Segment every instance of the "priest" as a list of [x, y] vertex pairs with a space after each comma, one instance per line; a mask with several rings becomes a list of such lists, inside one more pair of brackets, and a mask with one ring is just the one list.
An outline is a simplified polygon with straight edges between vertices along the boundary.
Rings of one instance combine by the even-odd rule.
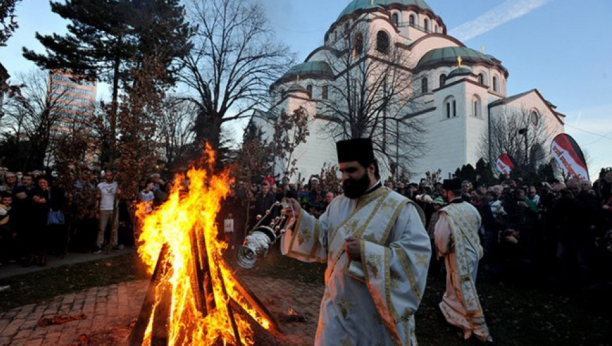
[[297, 218], [294, 228], [285, 233], [281, 242], [282, 254], [304, 261], [328, 263], [325, 278], [326, 287], [320, 307], [320, 313], [315, 345], [416, 345], [414, 314], [418, 308], [425, 288], [431, 249], [429, 238], [424, 227], [424, 216], [420, 208], [407, 198], [382, 185], [373, 152], [371, 139], [353, 139], [337, 142], [337, 150], [344, 194], [336, 197], [318, 219], [301, 209], [297, 201], [292, 200], [290, 214]]
[[435, 226], [434, 237], [439, 257], [444, 258], [447, 273], [446, 284], [446, 291], [439, 306], [446, 320], [450, 324], [463, 329], [465, 339], [475, 337], [484, 344], [492, 344], [492, 339], [485, 321], [483, 312], [475, 286], [478, 268], [478, 262], [483, 255], [483, 251], [478, 234], [481, 223], [481, 218], [476, 208], [462, 199], [462, 187], [460, 179], [452, 179], [443, 181], [443, 195], [450, 203], [439, 211], [439, 218]]

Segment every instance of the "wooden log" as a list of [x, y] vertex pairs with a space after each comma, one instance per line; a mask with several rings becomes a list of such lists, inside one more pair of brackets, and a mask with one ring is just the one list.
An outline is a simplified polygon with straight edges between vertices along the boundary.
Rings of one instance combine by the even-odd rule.
[[138, 346], [142, 345], [147, 327], [155, 304], [157, 287], [161, 278], [166, 271], [166, 258], [168, 254], [169, 248], [168, 244], [164, 244], [161, 250], [150, 282], [149, 287], [141, 308], [138, 319], [133, 329], [130, 334], [129, 343], [132, 346]]
[[231, 300], [229, 299], [225, 284], [224, 277], [222, 273], [220, 265], [220, 261], [218, 258], [214, 258], [216, 261], [219, 280], [221, 286], [225, 301], [227, 301], [228, 316], [230, 320], [236, 341], [236, 346], [241, 346], [242, 343], [233, 312], [233, 309], [231, 305]]
[[153, 320], [151, 336], [151, 346], [167, 346], [169, 341], [169, 321], [171, 309], [172, 297], [172, 285], [167, 282], [163, 282], [158, 285], [156, 295], [160, 300], [158, 304], [156, 305], [153, 316]]
[[198, 244], [197, 236], [195, 226], [190, 232], [191, 251], [193, 260], [192, 263], [192, 269], [193, 271], [190, 276], [191, 283], [196, 306], [203, 316], [207, 316], [208, 312], [206, 301], [206, 293], [204, 288], [205, 274], [200, 251]]
[[[261, 314], [271, 322], [271, 332], [277, 336], [284, 334], [279, 324], [273, 316], [261, 301], [257, 297], [236, 275], [231, 275], [234, 282], [234, 287], [239, 294], [246, 302], [249, 305], [260, 312]], [[220, 259], [227, 268], [228, 266], [224, 260]], [[240, 303], [236, 302], [238, 306], [242, 307]]]

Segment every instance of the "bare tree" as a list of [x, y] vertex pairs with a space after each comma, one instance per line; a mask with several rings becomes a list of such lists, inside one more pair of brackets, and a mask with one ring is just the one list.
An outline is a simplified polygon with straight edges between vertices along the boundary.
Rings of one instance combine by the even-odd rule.
[[284, 111], [282, 111], [274, 125], [274, 132], [272, 144], [273, 151], [276, 161], [281, 162], [282, 166], [282, 174], [290, 179], [296, 170], [297, 159], [293, 155], [297, 147], [301, 144], [306, 142], [309, 135], [308, 122], [308, 116], [304, 107], [300, 107], [289, 114]]
[[9, 95], [5, 109], [6, 123], [3, 127], [4, 131], [13, 134], [18, 141], [27, 141], [30, 152], [29, 158], [20, 169], [31, 168], [42, 168], [45, 164], [45, 160], [53, 150], [53, 146], [60, 134], [68, 130], [71, 126], [69, 118], [75, 117], [77, 113], [66, 114], [66, 103], [70, 103], [71, 97], [65, 90], [48, 92], [48, 74], [40, 70], [34, 70], [29, 73], [19, 75], [17, 78], [20, 85], [19, 91]]
[[193, 151], [192, 146], [195, 136], [193, 129], [193, 125], [197, 111], [195, 104], [178, 97], [170, 97], [165, 103], [162, 111], [158, 120], [158, 134], [159, 142], [163, 145], [165, 160], [169, 168], [173, 169], [188, 164], [189, 160], [189, 154]]
[[389, 167], [408, 169], [417, 157], [422, 156], [425, 143], [423, 137], [425, 129], [422, 121], [411, 116], [419, 107], [412, 89], [412, 75], [408, 68], [410, 55], [403, 47], [392, 44], [388, 34], [381, 32], [374, 34], [356, 27], [346, 31], [345, 36], [336, 43], [336, 49], [329, 56], [328, 62], [337, 78], [329, 87], [331, 92], [327, 100], [323, 100], [322, 115], [332, 121], [329, 129], [335, 138], [357, 138], [370, 137], [373, 141], [376, 151], [383, 159], [383, 164]]
[[539, 165], [549, 161], [549, 154], [547, 154], [546, 145], [548, 138], [548, 133], [546, 124], [538, 115], [527, 109], [514, 109], [506, 107], [501, 113], [491, 118], [489, 132], [482, 135], [481, 140], [480, 152], [479, 153], [481, 157], [487, 157], [492, 161], [496, 160], [498, 156], [504, 153], [510, 155], [524, 172], [535, 172]]
[[192, 0], [188, 7], [192, 22], [198, 29], [193, 41], [194, 47], [192, 54], [184, 58], [185, 68], [180, 75], [180, 80], [188, 86], [195, 95], [192, 100], [198, 109], [195, 125], [196, 143], [200, 145], [206, 141], [215, 149], [219, 148], [221, 129], [223, 123], [249, 116], [254, 109], [267, 107], [268, 87], [292, 62], [288, 47], [282, 44], [274, 37], [264, 12], [258, 3], [250, 0]]

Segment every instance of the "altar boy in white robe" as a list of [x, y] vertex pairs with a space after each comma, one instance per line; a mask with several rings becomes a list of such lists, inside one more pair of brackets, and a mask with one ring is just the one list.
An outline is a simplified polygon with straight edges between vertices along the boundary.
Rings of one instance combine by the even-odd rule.
[[465, 340], [473, 335], [484, 344], [492, 344], [492, 339], [485, 321], [484, 315], [475, 286], [479, 260], [483, 255], [483, 251], [478, 234], [481, 223], [481, 218], [476, 208], [462, 199], [462, 187], [460, 179], [453, 179], [443, 181], [443, 195], [450, 203], [439, 211], [439, 218], [435, 226], [434, 237], [438, 255], [444, 258], [447, 274], [446, 291], [439, 306], [448, 323], [463, 329]]
[[326, 287], [320, 307], [320, 313], [315, 345], [343, 346], [352, 345], [416, 345], [414, 314], [418, 308], [425, 288], [431, 249], [428, 235], [424, 227], [424, 217], [420, 208], [407, 198], [383, 186], [380, 181], [370, 139], [355, 139], [337, 142], [338, 159], [344, 193], [333, 200], [318, 220], [301, 209], [297, 201], [292, 200], [292, 209], [289, 213], [298, 218], [294, 228], [285, 233], [281, 242], [282, 253], [304, 261], [328, 263], [325, 278]]

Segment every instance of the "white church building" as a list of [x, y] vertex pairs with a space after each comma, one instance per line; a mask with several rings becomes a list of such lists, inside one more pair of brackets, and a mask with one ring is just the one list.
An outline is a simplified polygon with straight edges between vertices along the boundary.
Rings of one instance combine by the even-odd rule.
[[[422, 0], [353, 0], [341, 13], [325, 34], [324, 45], [313, 50], [304, 62], [291, 68], [269, 88], [273, 106], [267, 113], [255, 113], [251, 121], [263, 130], [265, 136], [271, 138], [276, 115], [283, 111], [290, 113], [299, 107], [304, 107], [309, 118], [310, 135], [307, 142], [298, 147], [293, 156], [297, 161], [297, 170], [302, 177], [318, 174], [324, 163], [337, 164], [335, 141], [344, 138], [334, 137], [328, 131], [330, 124], [329, 114], [322, 114], [323, 104], [333, 102], [337, 95], [333, 91], [343, 88], [343, 74], [356, 65], [343, 66], [343, 54], [362, 54], [368, 58], [384, 62], [387, 47], [400, 50], [407, 56], [398, 67], [410, 83], [401, 96], [411, 101], [409, 106], [395, 110], [406, 117], [418, 119], [426, 130], [422, 133], [423, 155], [412, 164], [413, 179], [423, 176], [425, 172], [441, 169], [443, 178], [467, 163], [474, 165], [483, 155], [483, 137], [490, 136], [489, 126], [493, 119], [512, 113], [529, 118], [529, 126], [545, 128], [548, 140], [543, 149], [547, 152], [554, 135], [564, 132], [564, 117], [536, 88], [516, 95], [507, 95], [507, 83], [509, 72], [496, 57], [467, 47], [457, 39], [448, 35], [444, 21]], [[347, 46], [346, 37], [353, 41]], [[363, 45], [364, 39], [373, 43]], [[389, 148], [391, 152], [404, 149]], [[385, 133], [377, 130], [376, 135]], [[390, 146], [395, 141], [391, 137]], [[488, 162], [492, 158], [484, 157]]]

